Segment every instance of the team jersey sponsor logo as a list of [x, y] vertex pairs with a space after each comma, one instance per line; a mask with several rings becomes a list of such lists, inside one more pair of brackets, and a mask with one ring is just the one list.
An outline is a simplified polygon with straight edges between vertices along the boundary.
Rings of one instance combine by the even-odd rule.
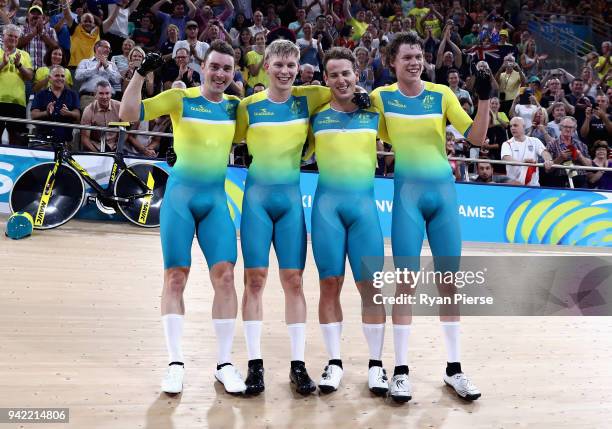
[[200, 105], [201, 106], [191, 106], [189, 110], [194, 111], [202, 113], [211, 113], [213, 112], [209, 109], [205, 107]]
[[270, 111], [265, 108], [261, 108], [259, 111], [255, 111], [254, 114], [254, 116], [274, 116], [275, 114], [275, 113]]
[[403, 104], [399, 101], [395, 99], [392, 99], [387, 102], [388, 105], [391, 106], [401, 108], [406, 108], [406, 105]]
[[340, 123], [340, 121], [332, 118], [330, 116], [326, 116], [326, 117], [319, 119], [318, 122], [320, 124], [333, 124]]

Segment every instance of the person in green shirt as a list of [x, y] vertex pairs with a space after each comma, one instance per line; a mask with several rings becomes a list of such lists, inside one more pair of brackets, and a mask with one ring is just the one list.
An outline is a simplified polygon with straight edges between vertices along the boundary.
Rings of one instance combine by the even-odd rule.
[[474, 23], [472, 26], [471, 32], [464, 36], [461, 43], [462, 47], [466, 49], [474, 46], [478, 44], [479, 42], [480, 25], [478, 23]]

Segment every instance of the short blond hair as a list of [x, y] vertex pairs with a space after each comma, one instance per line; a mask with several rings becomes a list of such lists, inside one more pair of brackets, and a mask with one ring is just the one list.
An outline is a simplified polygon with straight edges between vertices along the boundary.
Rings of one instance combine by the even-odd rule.
[[[129, 53], [128, 56], [128, 61], [131, 60], [131, 57], [134, 52], [140, 52], [143, 58], [144, 59], [146, 55], [144, 50], [141, 48], [137, 46], [133, 48], [132, 48]], [[130, 39], [125, 39], [128, 40]]]
[[272, 56], [277, 56], [283, 58], [295, 56], [299, 62], [300, 56], [300, 51], [298, 47], [292, 42], [288, 40], [278, 39], [275, 40], [269, 45], [265, 48], [264, 62], [268, 62]]

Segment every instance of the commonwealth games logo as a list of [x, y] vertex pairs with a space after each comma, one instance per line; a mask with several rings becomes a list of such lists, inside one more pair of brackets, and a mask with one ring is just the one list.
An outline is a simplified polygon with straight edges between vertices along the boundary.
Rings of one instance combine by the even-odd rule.
[[291, 105], [290, 109], [292, 114], [295, 116], [299, 115], [300, 112], [302, 107], [301, 102], [300, 100], [294, 100]]
[[434, 105], [435, 99], [432, 95], [428, 95], [423, 98], [422, 106], [423, 105], [424, 110], [430, 110], [432, 109]]
[[526, 191], [512, 203], [505, 216], [505, 241], [511, 243], [548, 244], [581, 245], [586, 246], [612, 246], [612, 193], [582, 192], [574, 192], [570, 191], [561, 194], [557, 191], [542, 189]]

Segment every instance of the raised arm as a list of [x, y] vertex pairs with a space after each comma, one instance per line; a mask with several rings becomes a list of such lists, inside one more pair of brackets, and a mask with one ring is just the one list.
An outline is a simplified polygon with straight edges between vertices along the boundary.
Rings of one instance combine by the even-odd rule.
[[102, 22], [102, 31], [106, 33], [108, 31], [115, 21], [118, 15], [120, 8], [119, 6], [116, 6], [113, 10], [111, 14], [107, 17], [107, 19]]
[[171, 1], [169, 0], [158, 0], [151, 8], [151, 12], [157, 15], [160, 11], [161, 6], [166, 3], [171, 3]]
[[185, 0], [185, 4], [187, 5], [188, 9], [188, 14], [187, 14], [190, 19], [193, 19], [195, 15], [197, 10], [195, 6], [191, 0]]
[[344, 0], [343, 5], [343, 12], [345, 20], [346, 21], [347, 21], [353, 18], [353, 17], [350, 11], [350, 0]]
[[461, 68], [462, 64], [462, 53], [459, 47], [451, 40], [450, 36], [449, 34], [448, 41], [449, 45], [454, 54], [454, 63], [456, 68]]
[[132, 4], [129, 6], [129, 10], [130, 14], [134, 12], [140, 4], [141, 0], [133, 0]]
[[233, 15], [235, 9], [233, 4], [231, 0], [224, 0], [225, 7], [223, 11], [217, 18], [221, 23], [224, 23], [226, 19]]
[[156, 53], [149, 53], [143, 61], [139, 69], [133, 75], [122, 97], [119, 114], [121, 119], [126, 121], [133, 122], [137, 121], [140, 117], [141, 95], [142, 87], [145, 81], [145, 77], [148, 73], [153, 71], [162, 65], [163, 61], [160, 55]]
[[[59, 21], [55, 28], [56, 32], [58, 32], [62, 27], [61, 23], [64, 21], [69, 29], [72, 26], [74, 21], [71, 13], [70, 6], [67, 1], [68, 0], [66, 0], [62, 2], [62, 10], [63, 16], [62, 20]], [[59, 24], [59, 30], [57, 27]]]
[[440, 68], [442, 66], [444, 51], [445, 53], [446, 41], [446, 36], [447, 38], [446, 32], [445, 32], [439, 46], [438, 51], [436, 57], [436, 68]]
[[479, 98], [477, 112], [469, 132], [467, 138], [473, 145], [480, 146], [484, 143], [487, 133], [490, 116], [490, 105], [489, 100], [492, 86], [491, 85], [492, 76], [489, 71], [483, 70], [478, 70], [475, 77], [474, 90]]

